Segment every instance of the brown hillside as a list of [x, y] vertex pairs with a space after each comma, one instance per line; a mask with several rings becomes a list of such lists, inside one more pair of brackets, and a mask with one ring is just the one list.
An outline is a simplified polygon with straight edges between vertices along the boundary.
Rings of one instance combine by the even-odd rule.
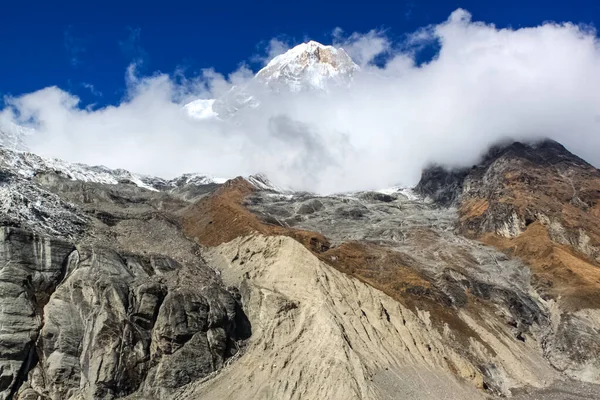
[[459, 206], [461, 231], [468, 236], [477, 238], [527, 262], [532, 268], [535, 280], [541, 293], [556, 299], [560, 298], [570, 308], [600, 307], [600, 191], [600, 171], [568, 152], [565, 148], [554, 142], [547, 142], [534, 147], [515, 144], [492, 156], [470, 172], [466, 178]]

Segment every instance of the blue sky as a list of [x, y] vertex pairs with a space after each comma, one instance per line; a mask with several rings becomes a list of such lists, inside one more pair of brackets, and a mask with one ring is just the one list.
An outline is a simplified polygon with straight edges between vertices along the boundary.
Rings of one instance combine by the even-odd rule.
[[267, 42], [274, 37], [294, 44], [309, 39], [330, 43], [333, 29], [340, 26], [347, 33], [384, 29], [389, 38], [400, 43], [405, 34], [424, 26], [445, 21], [452, 11], [460, 7], [468, 10], [475, 20], [493, 23], [500, 27], [535, 26], [549, 20], [558, 22], [567, 21], [596, 25], [600, 17], [600, 3], [588, 0], [554, 1], [452, 1], [426, 0], [349, 2], [345, 1], [262, 2], [232, 1], [225, 2], [177, 1], [162, 2], [109, 0], [100, 2], [64, 1], [58, 2], [2, 0], [0, 16], [0, 96], [16, 96], [54, 85], [79, 96], [83, 105], [94, 103], [98, 105], [118, 104], [125, 91], [125, 69], [132, 61], [143, 59], [141, 73], [150, 74], [158, 71], [169, 73], [184, 67], [187, 76], [197, 74], [201, 69], [211, 67], [222, 73], [234, 72], [243, 61], [256, 71], [261, 65], [252, 62], [254, 56], [262, 53]]

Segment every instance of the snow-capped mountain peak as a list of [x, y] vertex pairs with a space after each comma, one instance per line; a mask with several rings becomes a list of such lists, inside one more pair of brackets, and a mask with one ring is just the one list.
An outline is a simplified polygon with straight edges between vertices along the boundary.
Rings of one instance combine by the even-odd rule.
[[251, 175], [245, 178], [249, 183], [255, 187], [260, 190], [265, 190], [273, 192], [282, 193], [287, 193], [291, 191], [278, 186], [271, 182], [266, 175], [261, 173], [257, 174]]
[[199, 119], [213, 118], [217, 116], [224, 118], [233, 117], [240, 109], [255, 108], [260, 107], [262, 95], [269, 92], [301, 92], [310, 91], [325, 92], [332, 87], [349, 85], [354, 75], [360, 68], [343, 49], [328, 45], [324, 45], [314, 41], [310, 41], [298, 45], [284, 53], [275, 57], [248, 82], [243, 85], [233, 87], [221, 97], [214, 100], [197, 100], [185, 105], [184, 109], [192, 118]]
[[332, 80], [336, 83], [348, 83], [359, 68], [342, 48], [324, 45], [314, 41], [310, 41], [301, 44], [274, 58], [262, 69], [258, 72], [255, 79], [277, 89], [283, 86], [292, 91], [299, 91], [307, 89], [326, 89], [328, 84]]

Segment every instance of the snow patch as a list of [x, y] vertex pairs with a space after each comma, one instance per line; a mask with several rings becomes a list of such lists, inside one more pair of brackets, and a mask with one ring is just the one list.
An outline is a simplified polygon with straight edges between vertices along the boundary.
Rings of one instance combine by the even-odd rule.
[[375, 190], [375, 192], [383, 194], [390, 195], [400, 194], [404, 196], [409, 200], [413, 201], [419, 199], [419, 196], [415, 193], [413, 189], [402, 186], [392, 186], [394, 187]]

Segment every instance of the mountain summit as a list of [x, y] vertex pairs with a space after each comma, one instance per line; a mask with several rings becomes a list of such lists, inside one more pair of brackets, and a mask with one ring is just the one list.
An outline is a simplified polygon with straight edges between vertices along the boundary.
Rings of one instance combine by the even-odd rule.
[[330, 82], [347, 84], [359, 68], [342, 48], [336, 48], [332, 46], [326, 46], [314, 41], [301, 44], [274, 58], [262, 69], [256, 75], [256, 79], [275, 89], [286, 88], [294, 92], [309, 89], [318, 89], [325, 90]]
[[326, 45], [314, 41], [310, 41], [296, 46], [284, 53], [275, 57], [248, 82], [243, 85], [233, 87], [221, 97], [215, 100], [197, 100], [184, 106], [189, 115], [196, 119], [205, 119], [217, 116], [224, 118], [231, 117], [241, 109], [259, 107], [261, 103], [261, 96], [267, 93], [318, 91], [327, 91], [329, 87], [342, 86], [347, 86], [351, 81], [354, 75], [360, 68], [342, 48]]

